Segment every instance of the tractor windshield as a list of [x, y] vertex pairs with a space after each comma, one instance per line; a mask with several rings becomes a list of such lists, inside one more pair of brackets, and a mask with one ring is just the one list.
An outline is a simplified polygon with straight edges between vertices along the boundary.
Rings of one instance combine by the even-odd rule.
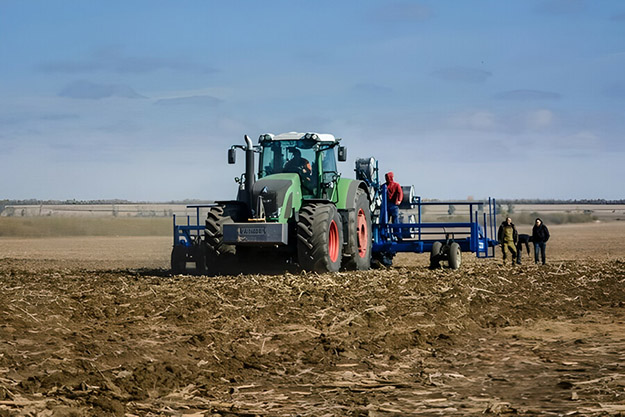
[[318, 196], [320, 192], [319, 187], [320, 183], [326, 184], [332, 182], [338, 175], [333, 144], [319, 142], [314, 140], [281, 140], [262, 143], [262, 150], [261, 163], [259, 169], [259, 178], [278, 173], [295, 173], [299, 174], [304, 194]]
[[316, 146], [316, 142], [312, 140], [293, 140], [291, 141], [276, 141], [263, 144], [262, 154], [260, 168], [260, 173], [259, 177], [264, 177], [268, 175], [286, 172], [300, 173], [306, 168], [311, 171], [315, 164]]
[[271, 174], [286, 173], [295, 173], [299, 175], [302, 186], [302, 190], [304, 194], [315, 195], [319, 181], [316, 155], [319, 147], [317, 142], [313, 140], [281, 140], [263, 144], [259, 177], [261, 178]]

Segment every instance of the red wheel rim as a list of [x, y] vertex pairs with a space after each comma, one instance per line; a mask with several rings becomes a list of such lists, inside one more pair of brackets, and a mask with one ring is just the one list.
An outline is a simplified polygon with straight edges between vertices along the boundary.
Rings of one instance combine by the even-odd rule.
[[337, 261], [339, 253], [339, 235], [338, 228], [336, 223], [333, 219], [330, 224], [329, 230], [329, 234], [328, 247], [330, 259], [333, 263]]
[[359, 209], [357, 219], [357, 231], [358, 249], [358, 253], [361, 258], [363, 258], [367, 255], [368, 243], [368, 235], [367, 220], [363, 209]]

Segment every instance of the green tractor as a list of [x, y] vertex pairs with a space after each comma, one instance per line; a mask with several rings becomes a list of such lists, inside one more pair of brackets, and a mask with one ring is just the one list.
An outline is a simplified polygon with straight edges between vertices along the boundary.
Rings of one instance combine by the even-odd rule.
[[[246, 172], [234, 181], [240, 184], [236, 201], [218, 201], [208, 211], [204, 233], [204, 243], [206, 251], [206, 271], [213, 274], [238, 272], [244, 268], [253, 269], [262, 265], [297, 264], [302, 270], [318, 272], [335, 272], [341, 270], [364, 270], [370, 268], [372, 244], [371, 212], [373, 199], [366, 182], [342, 178], [337, 169], [337, 161], [346, 161], [346, 148], [339, 145], [340, 140], [329, 134], [291, 132], [277, 135], [265, 134], [260, 136], [258, 145], [254, 145], [249, 137], [245, 136], [245, 145], [233, 145], [228, 152], [228, 163], [236, 163], [236, 149], [244, 149], [246, 156]], [[259, 168], [255, 170], [255, 156], [258, 152]]]

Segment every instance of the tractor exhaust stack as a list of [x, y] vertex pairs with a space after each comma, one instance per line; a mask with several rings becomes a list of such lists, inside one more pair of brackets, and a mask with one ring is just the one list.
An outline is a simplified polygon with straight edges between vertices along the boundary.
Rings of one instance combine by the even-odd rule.
[[252, 207], [253, 198], [252, 193], [253, 186], [255, 181], [254, 162], [254, 149], [252, 141], [248, 135], [245, 135], [246, 148], [245, 150], [246, 158], [245, 181], [245, 190], [247, 194], [249, 206]]

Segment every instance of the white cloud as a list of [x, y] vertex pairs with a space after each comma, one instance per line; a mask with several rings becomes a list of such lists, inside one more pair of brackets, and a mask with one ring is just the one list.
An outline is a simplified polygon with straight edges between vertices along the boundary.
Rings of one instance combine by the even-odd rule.
[[604, 142], [602, 138], [597, 132], [586, 130], [568, 134], [554, 136], [548, 135], [542, 135], [542, 140], [536, 143], [541, 147], [541, 149], [546, 151], [555, 158], [584, 158], [585, 160], [596, 159], [604, 154]]
[[599, 135], [593, 132], [589, 131], [582, 131], [574, 134], [563, 137], [561, 141], [562, 145], [575, 149], [588, 150], [598, 150], [601, 146], [602, 141]]
[[526, 123], [528, 128], [533, 129], [541, 129], [546, 128], [552, 125], [554, 121], [555, 117], [554, 113], [547, 109], [539, 109], [527, 113], [526, 118]]
[[169, 106], [181, 106], [204, 107], [214, 107], [220, 104], [222, 100], [216, 97], [207, 95], [194, 95], [196, 96], [178, 97], [174, 98], [160, 99], [155, 102], [156, 105]]
[[519, 89], [517, 90], [513, 90], [501, 92], [496, 94], [495, 98], [504, 100], [519, 101], [525, 101], [548, 100], [557, 100], [561, 98], [561, 94], [555, 92], [547, 91], [524, 89]]
[[463, 113], [451, 117], [451, 123], [453, 127], [480, 130], [490, 130], [495, 128], [497, 124], [495, 114], [489, 111], [482, 110]]

